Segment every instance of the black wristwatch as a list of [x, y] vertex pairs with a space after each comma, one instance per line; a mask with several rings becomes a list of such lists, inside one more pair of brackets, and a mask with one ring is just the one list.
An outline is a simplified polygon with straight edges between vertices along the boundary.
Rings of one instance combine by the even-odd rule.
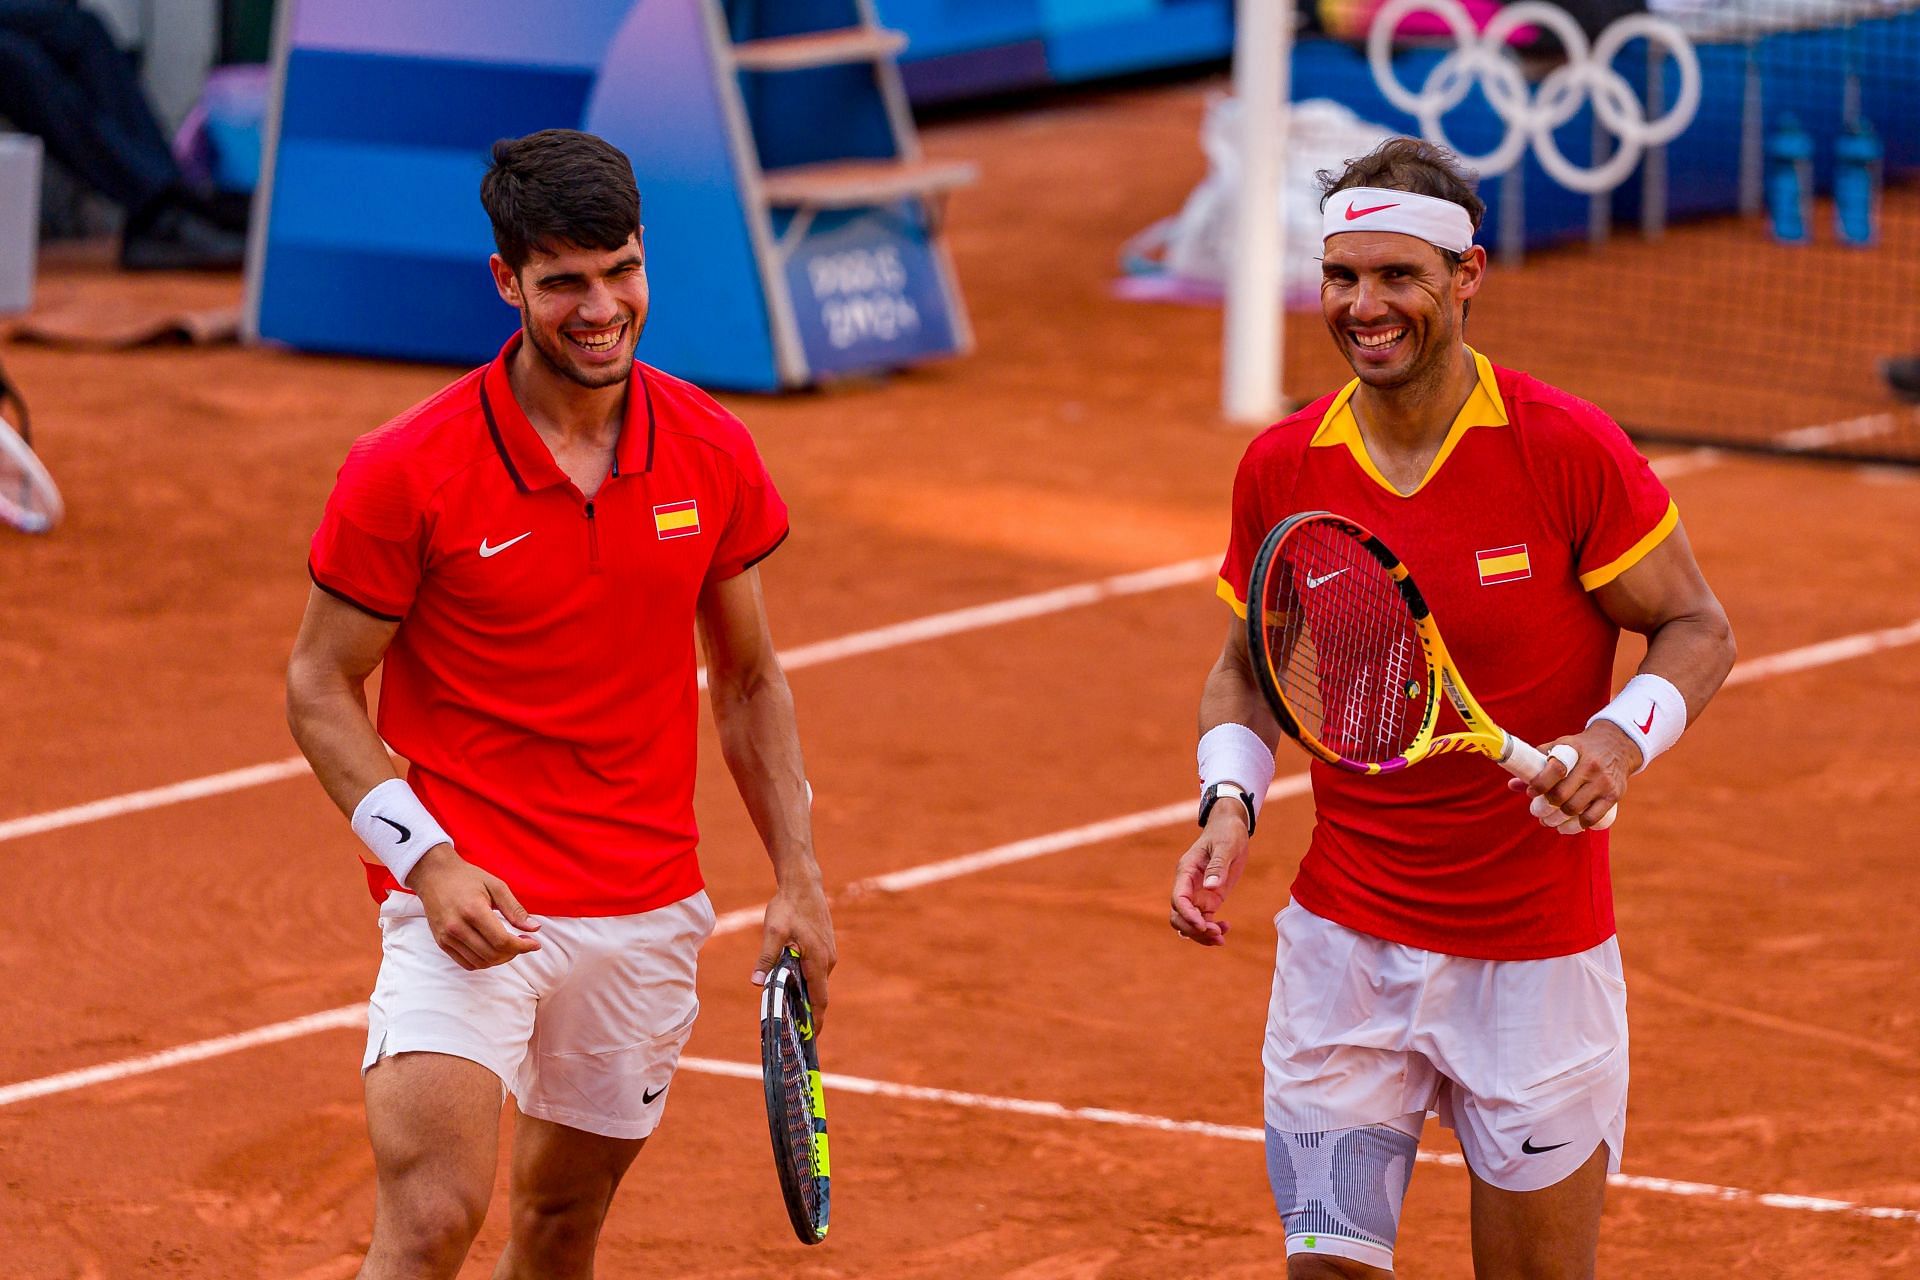
[[1254, 796], [1231, 782], [1222, 781], [1211, 785], [1203, 790], [1199, 808], [1198, 823], [1203, 829], [1207, 824], [1209, 816], [1216, 802], [1223, 797], [1237, 798], [1244, 804], [1249, 836], [1253, 833], [1255, 822]]

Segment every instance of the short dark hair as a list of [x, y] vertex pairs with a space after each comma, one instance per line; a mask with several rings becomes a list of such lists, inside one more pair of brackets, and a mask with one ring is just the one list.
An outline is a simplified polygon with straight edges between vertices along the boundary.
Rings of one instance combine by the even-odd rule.
[[1322, 170], [1316, 175], [1322, 191], [1321, 208], [1335, 192], [1355, 187], [1371, 187], [1407, 191], [1447, 200], [1464, 207], [1476, 232], [1485, 214], [1485, 205], [1475, 192], [1476, 178], [1450, 149], [1418, 138], [1402, 136], [1389, 139], [1367, 154], [1348, 161], [1344, 171]]
[[480, 199], [490, 219], [499, 256], [517, 273], [534, 251], [553, 252], [557, 244], [604, 250], [620, 248], [640, 228], [640, 199], [630, 161], [622, 151], [595, 135], [568, 129], [551, 129], [496, 142], [491, 149], [492, 163], [481, 183]]

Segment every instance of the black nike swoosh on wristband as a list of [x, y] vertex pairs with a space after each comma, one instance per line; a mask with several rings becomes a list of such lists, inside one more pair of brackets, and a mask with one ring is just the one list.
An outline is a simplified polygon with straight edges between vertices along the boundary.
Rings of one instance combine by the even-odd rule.
[[398, 834], [398, 841], [403, 844], [412, 839], [412, 834], [409, 828], [391, 819], [375, 814], [375, 820], [380, 821], [394, 828]]

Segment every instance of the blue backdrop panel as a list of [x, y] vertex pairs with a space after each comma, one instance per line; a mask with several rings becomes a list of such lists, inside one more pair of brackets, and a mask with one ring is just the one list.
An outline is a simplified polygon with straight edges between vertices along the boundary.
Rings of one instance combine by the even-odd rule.
[[282, 111], [282, 136], [376, 144], [414, 144], [485, 150], [498, 138], [515, 135], [527, 119], [578, 121], [595, 78], [592, 72], [567, 68], [536, 67], [301, 49], [291, 55]]
[[[518, 325], [518, 316], [497, 299], [483, 257], [435, 258], [351, 248], [292, 246], [276, 250], [271, 287], [263, 299], [259, 322], [262, 334], [304, 350], [381, 356], [472, 365], [488, 361]], [[464, 308], [449, 308], [448, 299], [471, 300]]]
[[1229, 56], [1234, 42], [1230, 6], [1210, 0], [1174, 0], [1139, 6], [1143, 12], [1106, 21], [1063, 25], [1050, 32], [1046, 39], [1049, 67], [1055, 80], [1067, 82], [1211, 60]]
[[485, 263], [494, 246], [477, 191], [493, 141], [547, 127], [579, 125], [608, 43], [635, 0], [577, 0], [550, 13], [505, 0], [409, 0], [407, 4], [370, 6], [337, 0], [308, 0], [293, 9], [264, 259], [255, 305], [260, 335], [308, 349], [473, 363], [488, 359], [518, 322], [496, 293]]
[[951, 350], [957, 341], [935, 260], [931, 233], [911, 202], [889, 208], [845, 211], [817, 218], [786, 267], [800, 334], [811, 368], [830, 373], [909, 363], [930, 353]]
[[[1702, 95], [1694, 120], [1666, 149], [1667, 215], [1676, 219], [1727, 213], [1737, 209], [1739, 197], [1739, 153], [1749, 54], [1746, 44], [1698, 43], [1695, 47], [1701, 69]], [[1644, 170], [1638, 167], [1612, 195], [1611, 216], [1624, 223], [1637, 222], [1641, 215]], [[1641, 101], [1647, 102], [1648, 67], [1645, 58], [1628, 55], [1616, 60], [1615, 67], [1630, 83]], [[1656, 117], [1674, 101], [1678, 85], [1677, 72], [1669, 61], [1662, 73], [1663, 100], [1649, 107], [1649, 117]]]
[[493, 141], [551, 127], [581, 127], [601, 134], [628, 152], [641, 185], [653, 307], [640, 356], [682, 376], [736, 386], [773, 387], [771, 337], [697, 2], [679, 0], [579, 0], [538, 14], [518, 0], [424, 0], [379, 7], [309, 0], [294, 15], [257, 324], [261, 336], [312, 349], [475, 364], [491, 357], [518, 319], [498, 298], [485, 263], [494, 243], [477, 195]]
[[756, 207], [758, 169], [856, 157], [891, 158], [898, 148], [871, 63], [743, 78], [739, 111], [713, 43], [722, 22], [746, 39], [849, 24], [859, 17], [854, 0], [736, 0], [717, 10], [706, 0], [579, 0], [549, 8], [515, 0], [419, 0], [371, 7], [360, 0], [301, 0], [290, 21], [264, 260], [251, 301], [259, 334], [308, 349], [475, 363], [490, 359], [518, 319], [498, 298], [486, 263], [494, 244], [477, 192], [495, 140], [561, 126], [602, 135], [630, 156], [640, 185], [652, 307], [639, 356], [675, 374], [718, 387], [770, 390], [825, 374], [881, 369], [957, 349], [959, 324], [931, 236], [915, 206], [818, 218], [783, 269], [765, 210]]
[[560, 4], [501, 3], [497, 0], [405, 0], [388, 4], [290, 2], [293, 47], [456, 61], [488, 61], [517, 66], [549, 66], [596, 72], [601, 64], [601, 55], [624, 20], [634, 0], [568, 0]]
[[635, 74], [603, 76], [579, 126], [621, 146], [632, 160], [641, 183], [652, 313], [639, 353], [648, 362], [697, 382], [755, 391], [778, 387], [766, 300], [746, 214], [740, 203], [738, 174], [698, 3], [642, 0], [607, 49], [607, 66], [629, 68]]
[[492, 248], [491, 227], [476, 195], [487, 163], [483, 152], [415, 147], [356, 146], [321, 140], [283, 142], [281, 172], [276, 182], [273, 239], [276, 248], [297, 246], [327, 249], [365, 248], [375, 252], [461, 260], [483, 267]]
[[742, 91], [762, 166], [771, 169], [847, 157], [888, 158], [895, 154], [892, 130], [871, 64], [853, 64], [805, 70], [742, 76]]
[[901, 61], [903, 78], [915, 102], [953, 100], [981, 94], [1226, 58], [1232, 50], [1232, 0], [875, 0], [882, 22], [907, 34], [910, 43]]
[[908, 34], [910, 44], [902, 63], [905, 71], [916, 61], [1038, 40], [1045, 28], [1040, 0], [875, 0], [883, 24]]

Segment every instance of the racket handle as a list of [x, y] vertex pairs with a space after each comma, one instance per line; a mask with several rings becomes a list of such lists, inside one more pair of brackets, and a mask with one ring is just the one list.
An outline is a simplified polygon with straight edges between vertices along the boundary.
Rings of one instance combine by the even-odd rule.
[[[1548, 755], [1525, 741], [1507, 733], [1499, 763], [1515, 776], [1530, 782], [1546, 764]], [[1552, 755], [1570, 772], [1578, 762], [1578, 755], [1571, 746], [1561, 744], [1553, 748]], [[1617, 803], [1590, 829], [1598, 831], [1610, 828], [1618, 817]], [[1582, 829], [1576, 821], [1570, 820], [1557, 829], [1563, 834], [1576, 834]], [[1536, 796], [1534, 804], [1541, 804], [1544, 798]]]

